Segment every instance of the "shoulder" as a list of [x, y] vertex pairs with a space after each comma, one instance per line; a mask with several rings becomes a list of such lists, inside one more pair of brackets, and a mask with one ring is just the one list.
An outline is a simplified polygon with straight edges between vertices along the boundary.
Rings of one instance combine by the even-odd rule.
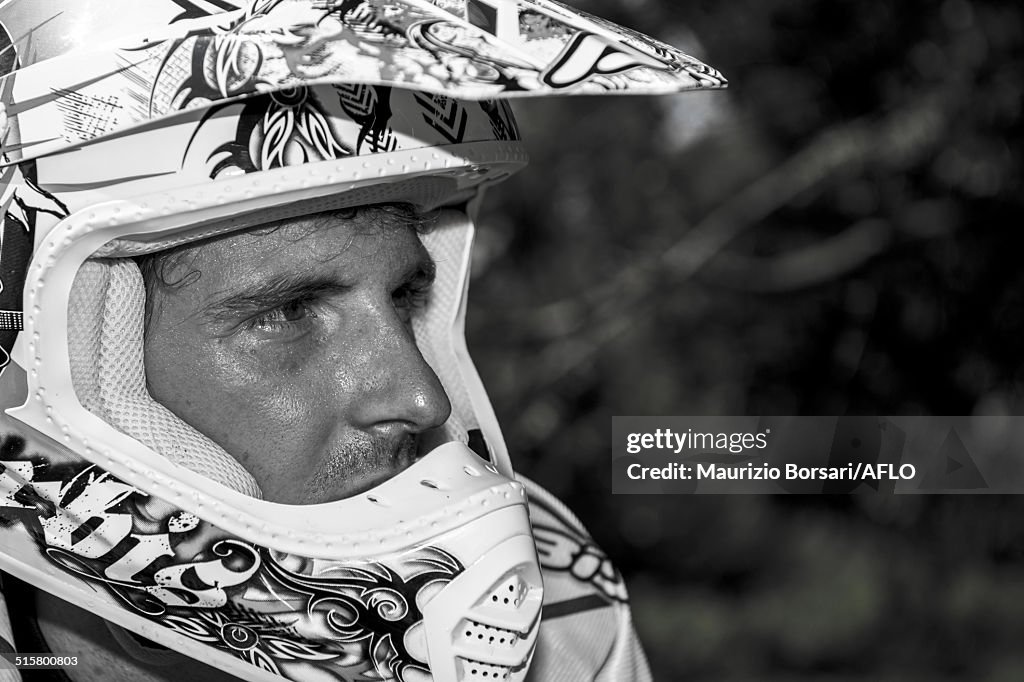
[[621, 574], [575, 516], [561, 501], [533, 482], [520, 477], [528, 493], [530, 515], [545, 586], [542, 622], [538, 647], [531, 670], [530, 680], [588, 680], [645, 681], [651, 679], [647, 663], [633, 628], [626, 589]]

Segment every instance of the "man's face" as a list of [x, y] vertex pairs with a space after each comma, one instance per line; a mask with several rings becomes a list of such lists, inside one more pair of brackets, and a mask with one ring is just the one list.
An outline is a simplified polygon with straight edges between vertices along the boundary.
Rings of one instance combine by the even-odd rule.
[[353, 495], [387, 479], [414, 462], [422, 434], [446, 421], [451, 408], [442, 386], [415, 344], [410, 322], [415, 307], [421, 305], [433, 278], [433, 264], [407, 214], [371, 207], [350, 217], [337, 213], [287, 221], [198, 244], [171, 255], [161, 264], [163, 283], [147, 283], [151, 314], [146, 327], [145, 364], [151, 396], [226, 450], [253, 475], [267, 500], [295, 504], [319, 503]]

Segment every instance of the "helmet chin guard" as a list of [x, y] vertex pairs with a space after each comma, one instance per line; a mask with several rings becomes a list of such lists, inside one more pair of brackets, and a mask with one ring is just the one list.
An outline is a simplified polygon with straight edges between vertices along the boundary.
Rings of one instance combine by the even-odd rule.
[[[507, 98], [559, 94], [670, 92], [725, 86], [720, 74], [674, 48], [547, 0], [262, 0], [8, 4], [0, 6], [0, 190], [4, 209], [0, 243], [0, 406], [8, 408], [0, 425], [0, 568], [129, 630], [246, 679], [523, 680], [533, 654], [541, 621], [542, 583], [522, 485], [517, 483], [493, 411], [466, 350], [463, 330], [474, 212], [486, 187], [507, 178], [527, 162]], [[421, 210], [442, 209], [422, 241], [439, 268], [430, 301], [412, 322], [417, 344], [453, 404], [443, 444], [372, 490], [335, 502], [297, 507], [262, 501], [255, 481], [237, 460], [149, 396], [143, 361], [145, 291], [132, 257], [275, 221], [329, 209], [402, 202]], [[466, 447], [475, 430], [483, 434], [487, 460]]]
[[[203, 512], [203, 495], [191, 496], [196, 505], [157, 486], [150, 496], [85, 462], [57, 464], [53, 455], [45, 466], [30, 458], [6, 460], [0, 491], [5, 497], [5, 514], [33, 532], [0, 534], [6, 569], [48, 591], [157, 642], [249, 679], [308, 679], [320, 668], [346, 679], [524, 679], [539, 627], [542, 588], [521, 485], [502, 477], [459, 442], [441, 446], [367, 495], [305, 509], [307, 517], [342, 519], [389, 517], [390, 524], [337, 523], [335, 532], [280, 535], [280, 526], [266, 519], [283, 506], [253, 501], [253, 514], [227, 513], [251, 523], [246, 534], [268, 538], [260, 544], [231, 534], [199, 517], [220, 516]], [[23, 449], [26, 443], [8, 434], [4, 444], [7, 451]], [[83, 540], [74, 537], [85, 526], [97, 528]], [[269, 545], [302, 551], [288, 554]], [[39, 459], [40, 448], [24, 450]]]

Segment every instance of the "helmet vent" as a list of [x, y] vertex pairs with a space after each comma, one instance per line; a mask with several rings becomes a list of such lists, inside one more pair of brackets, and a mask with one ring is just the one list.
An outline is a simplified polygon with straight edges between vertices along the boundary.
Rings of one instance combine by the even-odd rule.
[[497, 650], [504, 649], [511, 651], [519, 640], [519, 634], [513, 631], [490, 626], [472, 621], [467, 621], [467, 625], [462, 634], [467, 645], [493, 648]]
[[453, 647], [462, 665], [463, 680], [498, 680], [510, 678], [514, 672], [521, 670], [530, 659], [537, 640], [530, 634], [535, 632], [540, 609], [541, 591], [539, 587], [531, 587], [530, 582], [516, 571], [505, 577], [487, 592], [469, 611], [452, 634]]
[[509, 609], [514, 610], [518, 608], [526, 592], [527, 588], [526, 584], [518, 575], [513, 575], [493, 590], [487, 600], [485, 601], [484, 606], [499, 609]]
[[482, 662], [465, 659], [461, 659], [462, 669], [462, 673], [459, 678], [464, 681], [487, 680], [501, 680], [508, 679], [511, 671], [509, 667], [505, 666], [490, 665]]

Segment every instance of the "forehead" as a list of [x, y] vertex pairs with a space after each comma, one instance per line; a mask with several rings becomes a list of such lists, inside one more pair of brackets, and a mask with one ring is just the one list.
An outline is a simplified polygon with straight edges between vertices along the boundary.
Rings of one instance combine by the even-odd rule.
[[429, 258], [419, 238], [425, 220], [408, 208], [381, 206], [328, 212], [270, 223], [188, 246], [167, 260], [164, 270], [165, 280], [180, 281], [193, 272], [202, 273], [198, 281], [206, 280], [206, 288], [221, 283], [238, 284], [267, 274], [341, 269], [355, 273], [359, 271], [401, 268]]

